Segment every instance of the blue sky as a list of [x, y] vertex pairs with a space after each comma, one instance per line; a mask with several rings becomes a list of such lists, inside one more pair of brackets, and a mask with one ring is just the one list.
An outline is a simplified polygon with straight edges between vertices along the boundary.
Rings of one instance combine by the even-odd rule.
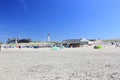
[[30, 38], [33, 40], [46, 41], [47, 39], [47, 34], [50, 33], [52, 42], [53, 41], [61, 41], [65, 39], [78, 38], [93, 38], [97, 39], [99, 38], [103, 39], [116, 38], [120, 38], [120, 0], [0, 0], [0, 40], [3, 41], [7, 40], [7, 38], [17, 37], [20, 38]]

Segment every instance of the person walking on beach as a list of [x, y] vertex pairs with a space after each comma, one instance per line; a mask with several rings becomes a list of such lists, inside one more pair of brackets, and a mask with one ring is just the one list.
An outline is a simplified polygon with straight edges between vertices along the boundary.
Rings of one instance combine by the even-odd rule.
[[1, 42], [0, 44], [0, 52], [1, 50]]
[[19, 49], [21, 49], [21, 46], [19, 46]]

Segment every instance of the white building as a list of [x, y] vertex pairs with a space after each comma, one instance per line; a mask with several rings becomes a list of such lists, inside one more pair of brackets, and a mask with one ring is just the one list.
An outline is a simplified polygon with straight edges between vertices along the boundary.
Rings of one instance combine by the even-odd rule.
[[52, 41], [50, 39], [50, 34], [48, 34], [48, 42]]

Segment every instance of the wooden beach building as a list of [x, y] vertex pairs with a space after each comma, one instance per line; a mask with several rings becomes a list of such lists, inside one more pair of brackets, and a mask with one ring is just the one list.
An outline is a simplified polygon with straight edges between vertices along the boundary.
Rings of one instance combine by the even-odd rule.
[[71, 39], [63, 40], [62, 43], [64, 47], [80, 47], [85, 45], [88, 44], [88, 40], [86, 39], [80, 38], [82, 39]]

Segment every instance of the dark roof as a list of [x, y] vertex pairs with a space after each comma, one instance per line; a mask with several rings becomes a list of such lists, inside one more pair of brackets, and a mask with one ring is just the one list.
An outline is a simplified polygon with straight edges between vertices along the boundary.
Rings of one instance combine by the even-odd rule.
[[96, 41], [96, 39], [87, 39], [90, 41]]

